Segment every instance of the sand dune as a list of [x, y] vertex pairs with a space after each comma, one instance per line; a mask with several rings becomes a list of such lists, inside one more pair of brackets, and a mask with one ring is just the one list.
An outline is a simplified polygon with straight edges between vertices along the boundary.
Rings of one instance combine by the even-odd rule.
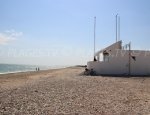
[[4, 75], [0, 75], [0, 114], [25, 114], [23, 115], [30, 114], [35, 114], [54, 115], [52, 114], [61, 115], [146, 115], [150, 114], [150, 77], [143, 78], [145, 77], [133, 77], [129, 78], [119, 77], [85, 76], [78, 75], [83, 72], [85, 68], [77, 67], [73, 67], [71, 68], [59, 69], [53, 70], [49, 70], [37, 72], [30, 72], [11, 74]]

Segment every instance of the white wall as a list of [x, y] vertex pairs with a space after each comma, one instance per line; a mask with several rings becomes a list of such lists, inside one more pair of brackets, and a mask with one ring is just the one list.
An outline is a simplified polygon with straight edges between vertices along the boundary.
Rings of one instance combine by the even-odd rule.
[[139, 55], [136, 56], [136, 61], [133, 61], [132, 59], [131, 64], [131, 74], [136, 75], [150, 75], [150, 55], [148, 55], [147, 56], [146, 51], [138, 51], [140, 52]]
[[[123, 50], [117, 49], [119, 50], [115, 50], [111, 52], [111, 55], [108, 62], [104, 62], [96, 61], [97, 62], [92, 61], [88, 62], [87, 67], [89, 69], [93, 69], [95, 70], [97, 74], [120, 74], [127, 75], [129, 72], [129, 55], [128, 50]], [[130, 51], [133, 53], [130, 53], [136, 57], [136, 61], [135, 61], [131, 58], [130, 57], [131, 61], [131, 67], [130, 72], [131, 70], [131, 75], [150, 75], [150, 55], [149, 55], [150, 53], [148, 53], [145, 51], [137, 51], [133, 50], [135, 51]]]

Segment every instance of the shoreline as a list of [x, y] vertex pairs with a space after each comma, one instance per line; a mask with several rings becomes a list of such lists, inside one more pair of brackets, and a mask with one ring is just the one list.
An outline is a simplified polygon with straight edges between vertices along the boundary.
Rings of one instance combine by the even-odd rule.
[[20, 71], [8, 72], [0, 73], [0, 75], [10, 74], [19, 73], [30, 72], [34, 72], [36, 70], [29, 70], [25, 71]]
[[61, 69], [70, 68], [72, 66], [68, 67], [62, 67], [58, 68], [60, 67], [55, 67], [46, 69], [42, 69], [38, 71], [34, 70], [30, 70], [20, 71], [8, 72], [0, 73], [0, 78], [2, 74], [3, 75], [12, 74], [22, 73], [33, 72], [37, 72], [50, 70]]
[[72, 65], [68, 66], [70, 65], [52, 65], [50, 66], [46, 65], [48, 66], [44, 65], [32, 65], [18, 64], [2, 64], [1, 62], [0, 67], [0, 71], [1, 69], [0, 74], [0, 75], [7, 74], [15, 73], [28, 72], [37, 71], [37, 67], [38, 68], [41, 70], [57, 69], [61, 69], [64, 68], [69, 67]]

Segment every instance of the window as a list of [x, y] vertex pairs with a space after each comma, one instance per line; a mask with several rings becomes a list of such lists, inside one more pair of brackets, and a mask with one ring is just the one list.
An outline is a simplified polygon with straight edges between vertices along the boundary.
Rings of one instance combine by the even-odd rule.
[[103, 53], [103, 60], [106, 62], [110, 61], [109, 60], [109, 53], [105, 51]]

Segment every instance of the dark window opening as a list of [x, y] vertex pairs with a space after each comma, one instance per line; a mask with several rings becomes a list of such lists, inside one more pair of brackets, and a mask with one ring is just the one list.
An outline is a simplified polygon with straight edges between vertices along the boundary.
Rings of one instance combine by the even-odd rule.
[[136, 61], [136, 57], [135, 56], [131, 56], [134, 61]]

